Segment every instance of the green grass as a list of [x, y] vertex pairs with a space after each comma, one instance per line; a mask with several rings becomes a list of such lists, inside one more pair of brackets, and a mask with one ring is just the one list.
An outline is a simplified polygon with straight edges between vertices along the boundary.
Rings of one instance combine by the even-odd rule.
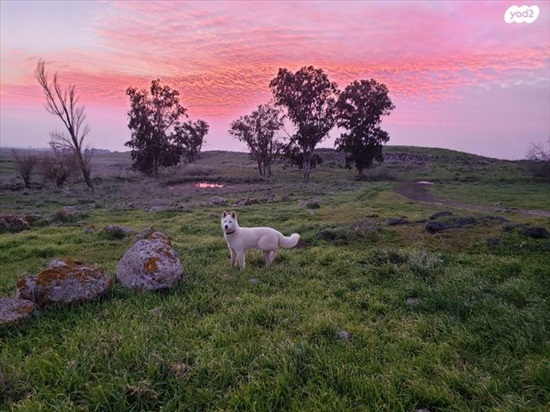
[[[152, 181], [131, 182], [126, 175], [121, 183], [106, 173], [93, 195], [73, 187], [70, 194], [3, 192], [6, 211], [38, 211], [52, 217], [58, 208], [69, 204], [86, 209], [82, 225], [64, 221], [15, 234], [0, 234], [0, 296], [12, 295], [17, 279], [27, 273], [36, 274], [55, 257], [69, 257], [95, 263], [113, 276], [117, 262], [133, 242], [131, 237], [110, 239], [100, 232], [109, 223], [143, 229], [152, 225], [168, 234], [184, 265], [184, 281], [168, 293], [133, 293], [116, 282], [111, 294], [99, 301], [81, 306], [61, 307], [39, 312], [26, 324], [0, 331], [0, 410], [39, 410], [292, 411], [412, 411], [424, 408], [433, 411], [545, 411], [550, 400], [550, 279], [548, 265], [549, 239], [531, 239], [516, 231], [503, 232], [504, 223], [490, 222], [434, 234], [427, 233], [422, 222], [389, 227], [390, 218], [404, 217], [413, 222], [429, 218], [440, 206], [412, 202], [393, 193], [394, 181], [356, 182], [353, 171], [330, 167], [313, 170], [311, 182], [303, 183], [298, 172], [278, 166], [272, 181], [254, 181], [254, 165], [245, 158], [219, 152], [200, 165], [211, 168], [210, 176], [223, 182], [224, 166], [231, 170], [228, 189], [199, 191], [186, 186], [174, 194]], [[259, 251], [248, 252], [246, 271], [229, 268], [229, 254], [218, 223], [222, 209], [237, 209], [242, 226], [271, 225], [287, 233], [299, 231], [306, 246], [282, 252], [271, 268], [265, 268]], [[475, 183], [456, 183], [452, 193], [474, 196], [478, 185], [485, 184], [483, 191], [511, 195], [518, 182], [503, 183], [499, 188], [483, 181]], [[182, 201], [190, 206], [184, 211], [147, 212], [152, 197], [169, 205]], [[507, 213], [508, 221], [548, 227], [548, 219]], [[417, 179], [416, 171], [405, 174], [406, 166], [394, 163], [392, 173], [400, 179]], [[537, 206], [541, 187], [521, 197], [523, 204]], [[207, 199], [215, 193], [228, 199], [227, 205], [210, 206]], [[233, 203], [242, 198], [258, 199], [259, 203], [239, 207]], [[137, 205], [133, 210], [118, 206], [129, 199]], [[318, 207], [312, 210], [301, 204], [313, 198]], [[472, 216], [472, 212], [446, 208], [457, 215]], [[500, 244], [489, 246], [485, 239], [498, 237]], [[98, 229], [94, 234], [83, 232], [91, 224]], [[442, 173], [428, 176], [446, 182]], [[101, 207], [86, 208], [92, 200]], [[319, 235], [328, 230], [334, 237]], [[443, 169], [439, 162], [431, 170]]]

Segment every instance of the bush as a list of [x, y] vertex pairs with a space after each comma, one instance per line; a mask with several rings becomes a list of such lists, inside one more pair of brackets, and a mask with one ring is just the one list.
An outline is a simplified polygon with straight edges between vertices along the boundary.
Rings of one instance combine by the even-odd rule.
[[29, 152], [20, 153], [13, 149], [13, 155], [15, 168], [16, 172], [20, 175], [24, 182], [26, 188], [30, 188], [30, 180], [34, 170], [37, 167], [39, 160], [38, 156], [33, 153]]

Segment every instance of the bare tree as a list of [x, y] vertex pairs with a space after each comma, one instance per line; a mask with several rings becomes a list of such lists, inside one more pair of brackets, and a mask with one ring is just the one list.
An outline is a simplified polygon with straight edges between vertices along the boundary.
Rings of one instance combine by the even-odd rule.
[[91, 172], [89, 158], [87, 159], [84, 152], [84, 139], [88, 135], [90, 128], [86, 120], [85, 107], [79, 103], [79, 98], [74, 84], [67, 87], [62, 87], [59, 82], [58, 73], [54, 73], [51, 81], [49, 80], [45, 60], [39, 59], [35, 71], [35, 77], [42, 88], [44, 92], [46, 99], [45, 107], [48, 112], [60, 118], [68, 132], [68, 136], [63, 133], [55, 132], [51, 134], [52, 141], [56, 147], [71, 149], [74, 153], [79, 168], [89, 189], [93, 188], [92, 182], [90, 176]]
[[51, 151], [40, 156], [39, 163], [39, 170], [44, 181], [54, 181], [57, 187], [62, 187], [69, 177], [77, 171], [77, 160], [74, 151], [70, 148], [57, 146], [52, 142], [50, 142]]
[[31, 152], [22, 152], [21, 155], [18, 151], [14, 150], [12, 152], [13, 156], [15, 169], [19, 174], [23, 180], [26, 188], [30, 188], [30, 180], [33, 172], [37, 165], [39, 161], [38, 156]]
[[529, 167], [534, 176], [540, 178], [544, 180], [550, 181], [550, 136], [547, 141], [548, 143], [547, 149], [542, 142], [532, 143], [529, 149], [527, 154], [527, 158], [530, 162]]

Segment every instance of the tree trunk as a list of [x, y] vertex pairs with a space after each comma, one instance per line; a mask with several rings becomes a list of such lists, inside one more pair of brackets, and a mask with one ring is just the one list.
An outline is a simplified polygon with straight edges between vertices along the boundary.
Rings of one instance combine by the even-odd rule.
[[86, 184], [89, 189], [93, 189], [93, 185], [90, 176], [90, 171], [82, 155], [81, 151], [77, 149], [78, 150], [75, 150], [77, 157], [79, 167], [82, 173]]
[[308, 181], [309, 177], [311, 168], [311, 162], [313, 154], [313, 152], [304, 152], [303, 157], [302, 169], [303, 173], [303, 178]]

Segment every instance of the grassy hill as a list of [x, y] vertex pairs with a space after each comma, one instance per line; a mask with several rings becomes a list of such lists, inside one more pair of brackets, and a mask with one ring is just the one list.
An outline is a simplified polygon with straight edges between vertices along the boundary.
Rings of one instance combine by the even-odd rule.
[[[532, 179], [521, 162], [502, 161], [447, 150], [389, 146], [384, 163], [371, 170], [367, 180], [355, 180], [356, 171], [345, 169], [343, 156], [331, 150], [318, 151], [324, 161], [304, 183], [298, 170], [277, 163], [272, 179], [262, 179], [246, 153], [207, 151], [197, 164], [163, 171], [157, 179], [131, 171], [129, 153], [98, 154], [94, 159], [94, 192], [87, 191], [78, 179], [63, 188], [22, 189], [7, 152], [0, 157], [1, 213], [36, 213], [41, 217], [31, 229], [16, 233], [0, 233], [0, 296], [12, 296], [19, 277], [40, 272], [53, 258], [64, 257], [96, 264], [113, 278], [118, 261], [134, 241], [133, 237], [112, 237], [101, 230], [108, 225], [119, 225], [141, 230], [152, 226], [166, 233], [182, 259], [185, 280], [168, 293], [133, 293], [116, 281], [112, 292], [103, 300], [82, 306], [60, 307], [38, 312], [29, 323], [0, 330], [0, 410], [180, 410], [441, 411], [495, 410], [544, 411], [550, 402], [549, 238], [531, 236], [528, 228], [550, 229], [550, 218], [522, 214], [520, 209], [550, 210], [549, 185]], [[283, 250], [271, 268], [264, 268], [260, 252], [248, 252], [246, 271], [229, 268], [229, 254], [218, 223], [223, 209], [238, 211], [241, 226], [272, 226], [287, 234], [298, 231], [303, 240], [297, 249]], [[496, 207], [501, 211], [490, 212], [415, 201], [394, 192], [400, 185], [421, 180], [434, 183], [426, 188], [431, 196]], [[67, 218], [58, 211], [71, 205], [76, 213]], [[199, 182], [216, 183], [224, 187], [197, 187]]]

